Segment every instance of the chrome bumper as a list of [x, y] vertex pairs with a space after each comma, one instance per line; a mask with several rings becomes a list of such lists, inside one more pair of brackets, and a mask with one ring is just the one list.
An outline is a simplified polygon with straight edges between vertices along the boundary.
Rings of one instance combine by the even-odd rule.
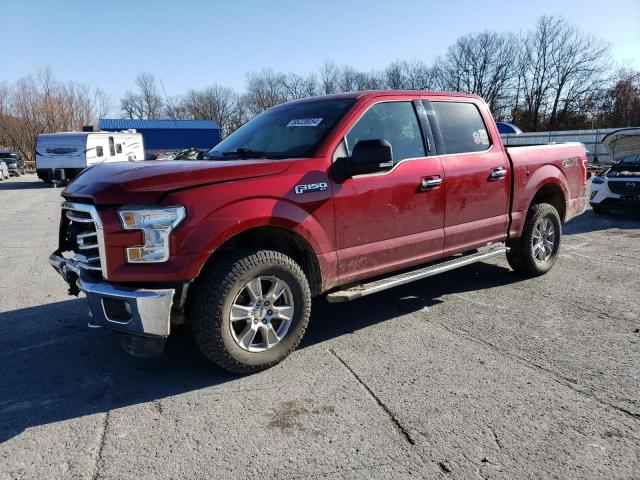
[[105, 281], [98, 281], [92, 278], [71, 259], [66, 259], [54, 251], [49, 258], [49, 262], [71, 287], [75, 285], [85, 293], [90, 306], [93, 324], [122, 332], [137, 335], [159, 337], [165, 337], [169, 335], [172, 304], [175, 292], [174, 288], [158, 289], [139, 289], [115, 285]]

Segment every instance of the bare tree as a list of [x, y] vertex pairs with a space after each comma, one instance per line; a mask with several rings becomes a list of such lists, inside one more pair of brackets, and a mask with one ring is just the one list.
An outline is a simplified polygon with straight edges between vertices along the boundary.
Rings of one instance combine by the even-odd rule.
[[239, 97], [232, 89], [218, 85], [212, 85], [201, 90], [190, 90], [182, 97], [170, 103], [167, 108], [167, 115], [171, 118], [212, 119], [219, 123], [221, 127], [221, 135], [224, 137], [238, 127], [239, 103]]
[[269, 108], [287, 100], [286, 95], [282, 87], [283, 83], [283, 74], [277, 73], [270, 69], [264, 69], [259, 72], [252, 72], [247, 75], [246, 88], [246, 92], [243, 99], [245, 105], [250, 114], [256, 115]]
[[96, 89], [93, 94], [88, 86], [71, 82], [62, 83], [56, 80], [51, 70], [46, 68], [39, 71], [36, 75], [20, 79], [13, 85], [3, 84], [0, 88], [0, 136], [2, 142], [19, 151], [29, 161], [33, 161], [37, 136], [42, 133], [79, 130], [83, 126], [96, 121], [100, 112], [95, 99], [100, 95]]
[[138, 89], [137, 93], [127, 91], [121, 101], [121, 108], [123, 112], [128, 118], [137, 119], [153, 119], [158, 118], [161, 114], [164, 103], [153, 75], [149, 73], [142, 73], [136, 77], [135, 82]]
[[569, 111], [584, 111], [593, 101], [594, 94], [600, 92], [606, 79], [604, 74], [611, 69], [608, 61], [610, 45], [588, 34], [583, 33], [563, 20], [558, 23], [558, 38], [554, 43], [554, 47], [551, 52], [552, 68], [554, 80], [551, 89], [551, 108], [547, 128], [552, 129], [556, 128], [559, 120], [566, 116]]
[[521, 82], [521, 93], [523, 101], [522, 112], [518, 112], [518, 123], [528, 130], [537, 130], [542, 126], [544, 114], [554, 82], [553, 61], [552, 54], [558, 47], [557, 43], [563, 26], [562, 20], [554, 17], [544, 16], [538, 20], [534, 30], [527, 33], [523, 41], [523, 47], [520, 53], [518, 63]]
[[291, 100], [318, 95], [318, 83], [315, 75], [313, 74], [306, 76], [293, 73], [290, 73], [280, 76], [280, 81], [283, 95], [287, 100]]
[[114, 108], [112, 98], [103, 90], [97, 87], [94, 91], [94, 102], [95, 115], [98, 119], [108, 117], [110, 116]]
[[595, 119], [596, 125], [600, 127], [628, 127], [640, 125], [640, 71], [625, 68], [619, 70], [615, 75], [612, 84], [603, 95], [599, 105], [598, 113]]
[[340, 70], [332, 60], [325, 60], [320, 68], [319, 75], [319, 92], [324, 95], [337, 93], [339, 88], [338, 85], [340, 74]]
[[606, 75], [610, 68], [610, 48], [607, 43], [583, 32], [568, 23], [565, 19], [551, 16], [543, 16], [538, 19], [535, 29], [525, 35], [519, 61], [522, 106], [513, 113], [516, 121], [529, 130], [579, 127], [586, 122], [587, 117], [594, 114], [591, 110], [596, 106], [597, 100], [607, 80]]
[[424, 62], [418, 60], [408, 61], [397, 60], [389, 65], [383, 72], [385, 87], [396, 90], [404, 89], [409, 90], [425, 90], [433, 88], [434, 84], [434, 70], [426, 65]]
[[513, 96], [513, 92], [517, 77], [517, 70], [514, 60], [517, 56], [518, 50], [518, 43], [512, 34], [501, 34], [493, 32], [485, 32], [461, 37], [447, 51], [444, 57], [437, 59], [435, 74], [439, 87], [443, 89], [478, 94], [486, 100], [494, 114], [500, 115], [508, 106]]

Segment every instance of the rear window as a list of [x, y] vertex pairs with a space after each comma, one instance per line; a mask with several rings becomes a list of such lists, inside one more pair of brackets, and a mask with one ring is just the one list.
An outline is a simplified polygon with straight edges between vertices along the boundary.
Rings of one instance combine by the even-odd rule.
[[432, 101], [431, 104], [435, 112], [436, 118], [442, 134], [445, 146], [446, 154], [452, 154], [485, 151], [490, 147], [490, 141], [486, 127], [479, 111], [475, 105], [471, 103], [459, 102], [442, 102]]
[[96, 153], [97, 157], [102, 157], [103, 155], [103, 147], [101, 146], [97, 146], [96, 149]]

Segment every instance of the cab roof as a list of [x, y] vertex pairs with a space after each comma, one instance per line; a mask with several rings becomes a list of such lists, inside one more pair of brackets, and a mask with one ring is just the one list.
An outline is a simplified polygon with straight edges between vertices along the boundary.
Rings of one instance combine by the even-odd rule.
[[385, 96], [396, 96], [400, 97], [413, 96], [441, 96], [467, 98], [482, 100], [480, 96], [472, 94], [456, 92], [438, 91], [406, 90], [369, 90], [365, 91], [358, 91], [316, 96], [293, 100], [280, 105], [287, 105], [326, 100], [335, 99], [352, 99], [361, 100]]

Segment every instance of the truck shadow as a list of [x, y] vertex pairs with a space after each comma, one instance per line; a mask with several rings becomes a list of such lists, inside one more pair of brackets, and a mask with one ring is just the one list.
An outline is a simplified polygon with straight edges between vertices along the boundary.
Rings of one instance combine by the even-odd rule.
[[[87, 305], [84, 299], [76, 299], [0, 313], [0, 381], [3, 387], [0, 391], [0, 443], [7, 441], [30, 427], [78, 418], [119, 408], [149, 402], [200, 389], [218, 387], [234, 381], [234, 388], [259, 382], [273, 382], [272, 375], [268, 372], [251, 377], [240, 377], [214, 367], [200, 354], [185, 327], [174, 331], [168, 340], [164, 354], [158, 359], [146, 360], [131, 358], [121, 350], [118, 336], [111, 331], [87, 329]], [[346, 304], [329, 304], [323, 299], [316, 299], [309, 329], [300, 349], [311, 346], [440, 302], [439, 296], [451, 293], [493, 288], [519, 281], [510, 270], [496, 265], [480, 263], [427, 280], [401, 287]], [[217, 393], [224, 394], [225, 388], [217, 388]]]
[[54, 188], [52, 184], [43, 182], [35, 177], [30, 180], [4, 181], [0, 182], [0, 191], [19, 190], [48, 189]]
[[605, 215], [596, 215], [592, 209], [588, 209], [582, 214], [568, 222], [563, 229], [563, 235], [569, 235], [615, 229], [640, 229], [640, 212], [622, 211], [613, 211]]
[[508, 268], [488, 263], [477, 263], [472, 265], [382, 292], [346, 303], [328, 303], [323, 296], [315, 299], [312, 310], [312, 317], [307, 331], [299, 348], [304, 348], [339, 336], [346, 335], [375, 324], [391, 320], [399, 316], [416, 312], [444, 302], [441, 297], [445, 295], [496, 288], [517, 283], [523, 279]]

